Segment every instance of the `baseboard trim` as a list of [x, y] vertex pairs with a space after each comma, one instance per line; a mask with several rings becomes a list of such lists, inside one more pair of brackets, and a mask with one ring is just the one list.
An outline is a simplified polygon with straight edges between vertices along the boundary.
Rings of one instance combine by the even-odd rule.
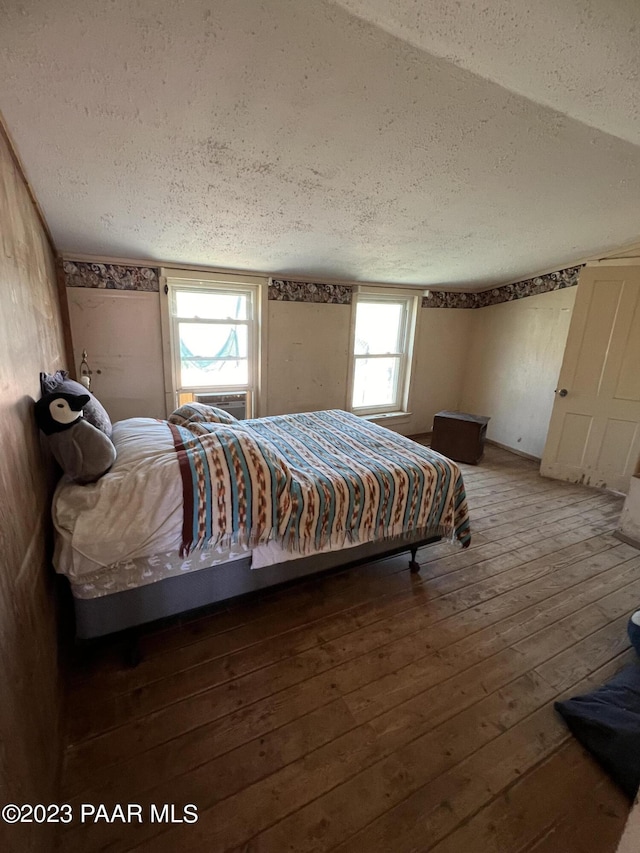
[[501, 443], [491, 439], [486, 439], [486, 444], [490, 444], [499, 448], [505, 450], [523, 458], [540, 463], [541, 463], [541, 458]]
[[619, 530], [613, 531], [613, 536], [625, 543], [640, 550], [640, 540], [636, 539], [632, 537], [628, 536]]

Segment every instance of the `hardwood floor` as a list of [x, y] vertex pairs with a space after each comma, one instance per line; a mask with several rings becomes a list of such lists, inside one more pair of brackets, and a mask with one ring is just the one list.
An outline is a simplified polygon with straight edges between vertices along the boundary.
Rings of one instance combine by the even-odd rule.
[[[604, 853], [615, 850], [629, 807], [624, 797], [570, 735], [552, 708], [554, 699], [590, 690], [634, 658], [626, 637], [626, 621], [640, 599], [640, 552], [613, 537], [623, 501], [610, 494], [540, 478], [535, 463], [490, 446], [480, 467], [463, 466], [471, 513], [473, 541], [467, 552], [440, 544], [420, 550], [421, 575], [411, 576], [403, 555], [306, 581], [167, 626], [147, 630], [142, 639], [143, 662], [134, 670], [122, 666], [119, 646], [101, 648], [93, 662], [74, 668], [68, 700], [68, 736], [62, 794], [77, 812], [81, 803], [142, 804], [144, 824], [73, 824], [60, 835], [61, 851], [250, 851], [256, 853], [293, 851], [482, 853]], [[150, 803], [198, 807], [197, 824], [150, 823]]]

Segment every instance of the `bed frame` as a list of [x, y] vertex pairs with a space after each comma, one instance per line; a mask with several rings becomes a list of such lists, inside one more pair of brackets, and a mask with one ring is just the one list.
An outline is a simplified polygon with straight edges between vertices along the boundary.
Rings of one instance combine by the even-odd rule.
[[167, 578], [156, 582], [104, 596], [87, 599], [73, 598], [76, 621], [76, 639], [87, 640], [137, 627], [146, 623], [172, 616], [290, 581], [304, 576], [377, 558], [386, 557], [409, 550], [411, 554], [409, 568], [412, 573], [419, 572], [420, 566], [415, 559], [419, 547], [437, 542], [442, 537], [419, 535], [414, 532], [385, 540], [379, 540], [344, 550], [313, 555], [253, 570], [250, 557]]

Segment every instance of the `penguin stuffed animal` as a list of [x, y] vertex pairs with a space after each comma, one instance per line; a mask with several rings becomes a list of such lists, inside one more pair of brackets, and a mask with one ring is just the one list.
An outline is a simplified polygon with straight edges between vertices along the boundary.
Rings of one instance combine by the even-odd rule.
[[56, 460], [66, 475], [75, 482], [84, 484], [96, 481], [112, 467], [116, 457], [116, 449], [108, 436], [84, 420], [82, 408], [89, 402], [89, 395], [63, 392], [51, 392], [43, 396], [35, 405], [35, 413], [38, 426], [47, 437], [50, 448]]

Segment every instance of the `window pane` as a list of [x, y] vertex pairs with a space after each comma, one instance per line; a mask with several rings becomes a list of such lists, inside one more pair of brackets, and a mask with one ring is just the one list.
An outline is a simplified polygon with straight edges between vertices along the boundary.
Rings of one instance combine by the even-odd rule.
[[234, 293], [216, 292], [200, 290], [188, 291], [177, 290], [175, 294], [176, 298], [176, 315], [181, 318], [206, 319], [227, 319], [246, 320], [248, 316], [249, 294], [243, 293]]
[[371, 302], [358, 302], [357, 307], [355, 337], [355, 351], [356, 355], [395, 353], [400, 351], [403, 311], [403, 304], [388, 302], [375, 303]]
[[390, 406], [395, 404], [400, 358], [359, 358], [355, 360], [353, 404], [353, 408], [370, 408], [380, 406]]
[[223, 358], [231, 356], [246, 358], [248, 354], [248, 331], [246, 325], [191, 323], [179, 323], [180, 354], [182, 358]]
[[219, 324], [179, 323], [181, 378], [180, 385], [185, 386], [201, 386], [246, 384], [248, 381], [248, 328], [243, 325]]
[[208, 360], [181, 362], [181, 375], [180, 384], [185, 387], [236, 386], [248, 385], [248, 359], [234, 359], [217, 361], [213, 366]]

